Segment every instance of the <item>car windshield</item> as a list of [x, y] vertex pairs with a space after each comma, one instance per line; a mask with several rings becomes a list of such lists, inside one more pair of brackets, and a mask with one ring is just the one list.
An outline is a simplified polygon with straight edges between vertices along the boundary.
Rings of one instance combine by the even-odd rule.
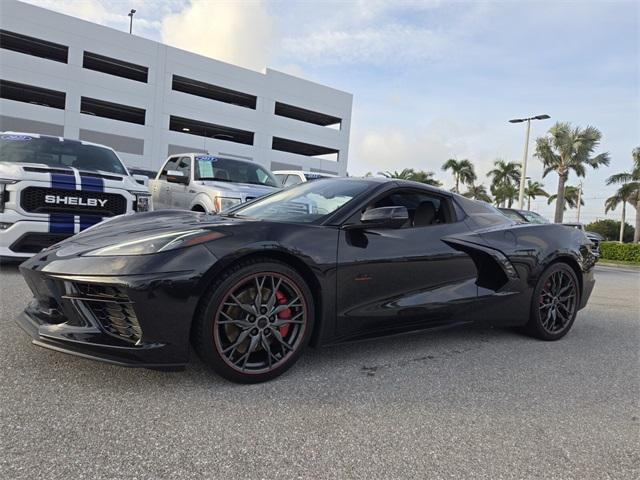
[[544, 217], [534, 212], [528, 211], [522, 211], [521, 214], [525, 217], [528, 222], [538, 224], [546, 224], [550, 222]]
[[518, 213], [512, 210], [504, 209], [500, 209], [499, 211], [504, 215], [513, 220], [519, 223], [524, 223], [525, 221]]
[[257, 200], [245, 206], [237, 207], [229, 212], [229, 216], [252, 218], [262, 220], [279, 221], [301, 223], [310, 223], [332, 213], [366, 190], [370, 184], [362, 180], [355, 180], [324, 179], [316, 181], [301, 183], [290, 188]]
[[276, 187], [281, 185], [270, 172], [259, 165], [249, 162], [235, 160], [224, 158], [220, 158], [208, 155], [195, 156], [195, 180], [212, 180], [262, 185]]
[[99, 171], [127, 175], [126, 170], [115, 153], [108, 148], [92, 145], [83, 144], [78, 141], [61, 141], [56, 137], [39, 138], [26, 135], [2, 134], [0, 138], [0, 162], [43, 164], [52, 167], [71, 167], [87, 171]]

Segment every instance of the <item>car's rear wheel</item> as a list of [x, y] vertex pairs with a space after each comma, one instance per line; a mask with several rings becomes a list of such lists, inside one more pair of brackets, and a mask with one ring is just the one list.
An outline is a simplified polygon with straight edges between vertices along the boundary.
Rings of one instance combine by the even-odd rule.
[[541, 275], [533, 294], [529, 321], [525, 327], [525, 332], [532, 336], [544, 340], [558, 340], [568, 333], [574, 322], [577, 314], [579, 302], [579, 284], [575, 273], [571, 267], [564, 263], [555, 263], [545, 270]]
[[309, 340], [313, 327], [313, 297], [305, 281], [297, 272], [284, 263], [265, 259], [242, 263], [225, 272], [209, 290], [195, 321], [194, 342], [199, 355], [220, 375], [232, 381], [244, 383], [256, 383], [272, 379], [282, 374], [296, 362]]

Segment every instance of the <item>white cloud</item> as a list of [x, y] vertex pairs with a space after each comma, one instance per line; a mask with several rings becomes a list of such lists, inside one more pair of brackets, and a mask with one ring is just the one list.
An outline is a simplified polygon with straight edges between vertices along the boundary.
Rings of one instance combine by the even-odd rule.
[[331, 29], [311, 33], [305, 36], [285, 38], [282, 42], [282, 47], [285, 53], [294, 58], [304, 58], [306, 62], [327, 65], [352, 63], [376, 65], [403, 64], [440, 58], [450, 45], [450, 38], [430, 30], [407, 25], [392, 24], [379, 27], [370, 27], [359, 29]]
[[162, 41], [173, 46], [223, 61], [258, 70], [263, 69], [266, 65], [274, 35], [272, 19], [261, 1], [230, 2], [211, 2], [204, 0], [194, 0], [191, 4], [179, 12], [165, 16], [162, 22], [161, 33]]

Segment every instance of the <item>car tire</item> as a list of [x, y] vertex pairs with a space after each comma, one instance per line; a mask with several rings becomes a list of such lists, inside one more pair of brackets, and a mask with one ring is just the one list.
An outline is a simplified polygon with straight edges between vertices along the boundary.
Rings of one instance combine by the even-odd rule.
[[579, 282], [573, 269], [565, 263], [554, 263], [541, 274], [532, 296], [529, 321], [524, 328], [524, 332], [533, 337], [547, 341], [558, 340], [566, 335], [573, 325], [577, 314], [580, 298]]
[[264, 258], [244, 261], [224, 271], [205, 293], [195, 318], [192, 337], [195, 349], [200, 357], [217, 373], [228, 380], [239, 383], [257, 383], [271, 380], [281, 375], [294, 365], [308, 343], [314, 326], [314, 300], [308, 285], [299, 273], [285, 263], [272, 259]]

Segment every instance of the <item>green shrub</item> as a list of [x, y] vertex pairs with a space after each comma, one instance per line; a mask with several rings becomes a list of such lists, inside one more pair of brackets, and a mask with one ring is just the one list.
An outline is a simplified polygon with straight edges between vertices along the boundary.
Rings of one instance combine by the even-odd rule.
[[[599, 220], [591, 223], [585, 226], [585, 230], [597, 233], [603, 236], [606, 240], [615, 241], [619, 240], [620, 225], [620, 221], [607, 219], [603, 220]], [[626, 242], [632, 242], [634, 234], [634, 227], [625, 222], [625, 225], [623, 239]]]
[[628, 243], [621, 244], [617, 242], [600, 242], [600, 257], [604, 260], [614, 260], [640, 263], [640, 244]]

